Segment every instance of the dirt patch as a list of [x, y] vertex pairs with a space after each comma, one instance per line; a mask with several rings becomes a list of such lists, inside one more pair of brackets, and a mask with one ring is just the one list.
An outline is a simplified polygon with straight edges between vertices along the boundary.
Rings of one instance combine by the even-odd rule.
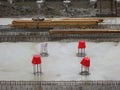
[[[63, 4], [63, 2], [57, 1], [46, 2], [45, 5], [44, 5], [40, 8], [39, 9], [36, 3], [37, 2], [20, 2], [12, 4], [6, 3], [0, 3], [0, 17], [17, 17], [15, 16], [19, 17], [20, 16], [25, 17], [38, 16], [53, 17], [91, 17], [91, 16], [93, 17], [99, 14], [99, 5], [97, 5], [97, 8], [93, 8], [88, 1], [84, 0], [82, 0], [78, 2], [76, 1], [72, 2], [68, 8], [66, 8]], [[108, 7], [109, 9], [109, 5], [108, 3]], [[118, 13], [119, 16], [119, 11]], [[117, 9], [119, 10], [119, 8]], [[103, 10], [102, 11], [103, 13]]]

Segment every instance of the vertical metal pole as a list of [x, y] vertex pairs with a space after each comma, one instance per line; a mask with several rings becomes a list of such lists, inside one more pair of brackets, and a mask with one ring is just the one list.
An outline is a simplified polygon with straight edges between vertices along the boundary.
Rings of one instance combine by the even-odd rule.
[[84, 49], [84, 57], [85, 55], [85, 47]]
[[38, 63], [37, 65], [37, 74], [39, 72]]
[[81, 66], [81, 73], [83, 70], [83, 66]]
[[36, 72], [35, 65], [33, 63], [33, 71], [35, 75]]
[[40, 63], [39, 67], [40, 65], [40, 73], [42, 73], [42, 67]]
[[102, 0], [100, 0], [100, 16], [102, 12]]
[[81, 57], [82, 55], [82, 48], [81, 50]]
[[46, 53], [48, 53], [48, 49], [47, 44], [46, 42]]
[[116, 0], [114, 1], [115, 3], [115, 11], [117, 17], [117, 1]]
[[89, 66], [88, 68], [88, 74], [89, 72]]
[[110, 0], [111, 4], [111, 16], [113, 16], [113, 0]]

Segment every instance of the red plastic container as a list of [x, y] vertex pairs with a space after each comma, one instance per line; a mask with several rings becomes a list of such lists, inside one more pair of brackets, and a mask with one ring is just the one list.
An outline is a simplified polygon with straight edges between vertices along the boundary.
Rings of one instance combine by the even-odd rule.
[[88, 57], [84, 57], [80, 63], [81, 64], [84, 66], [89, 67], [90, 67], [90, 58]]
[[41, 59], [40, 55], [34, 55], [32, 60], [32, 64], [41, 64]]
[[86, 44], [85, 41], [81, 40], [82, 41], [79, 41], [78, 45], [78, 49], [81, 49], [86, 48]]

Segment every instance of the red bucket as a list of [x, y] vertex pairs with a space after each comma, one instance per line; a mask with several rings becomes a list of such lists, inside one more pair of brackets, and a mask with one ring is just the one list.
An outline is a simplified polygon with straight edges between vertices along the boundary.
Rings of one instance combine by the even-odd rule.
[[84, 66], [89, 67], [90, 67], [90, 58], [88, 57], [84, 57], [80, 63], [81, 64]]
[[81, 49], [86, 48], [86, 44], [85, 41], [81, 40], [82, 41], [79, 41], [78, 45], [78, 49]]
[[41, 64], [41, 59], [40, 55], [34, 55], [32, 60], [32, 64]]

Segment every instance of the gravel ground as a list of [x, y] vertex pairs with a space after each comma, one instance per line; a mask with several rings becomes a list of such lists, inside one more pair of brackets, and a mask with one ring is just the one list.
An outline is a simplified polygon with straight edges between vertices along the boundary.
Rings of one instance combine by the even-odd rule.
[[[75, 1], [71, 3], [68, 9], [66, 9], [62, 2], [56, 1], [58, 2], [46, 2], [44, 6], [41, 7], [43, 8], [38, 8], [36, 3], [34, 2], [30, 3], [32, 2], [26, 2], [22, 3], [22, 2], [12, 4], [12, 5], [8, 3], [4, 3], [6, 2], [0, 4], [0, 17], [22, 17], [20, 16], [25, 17], [38, 16], [53, 17], [62, 17], [60, 16], [65, 17], [88, 17], [95, 16], [99, 14], [99, 9], [98, 11], [99, 6], [99, 2], [96, 9], [93, 8], [88, 1], [82, 0], [84, 1]], [[108, 10], [109, 6], [110, 7], [108, 2], [104, 1], [106, 2], [102, 4], [102, 7], [109, 12], [108, 13], [108, 14], [110, 13], [110, 9]], [[119, 7], [118, 10], [119, 11]], [[119, 12], [117, 13], [119, 14]]]

